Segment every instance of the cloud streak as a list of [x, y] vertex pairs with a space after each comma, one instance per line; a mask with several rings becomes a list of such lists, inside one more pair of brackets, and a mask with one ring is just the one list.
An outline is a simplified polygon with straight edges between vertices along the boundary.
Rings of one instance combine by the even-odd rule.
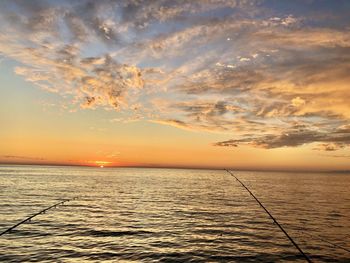
[[318, 142], [322, 143], [315, 149], [329, 151], [334, 151], [338, 149], [342, 148], [350, 144], [350, 132], [339, 132], [335, 131], [328, 133], [319, 132], [314, 130], [302, 129], [292, 129], [294, 130], [285, 131], [279, 135], [271, 134], [263, 135], [265, 136], [248, 137], [241, 139], [218, 142], [213, 145], [218, 146], [231, 146], [236, 147], [241, 144], [248, 144], [256, 147], [268, 149], [284, 147], [292, 147], [301, 146], [305, 144]]
[[7, 159], [12, 159], [27, 160], [39, 161], [43, 161], [47, 159], [44, 158], [34, 157], [23, 156], [11, 155], [4, 155], [0, 157]]

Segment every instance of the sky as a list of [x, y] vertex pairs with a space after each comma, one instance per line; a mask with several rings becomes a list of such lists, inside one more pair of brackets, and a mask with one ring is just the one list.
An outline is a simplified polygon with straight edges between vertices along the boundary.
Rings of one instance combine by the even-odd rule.
[[119, 1], [105, 0], [95, 1], [3, 0], [0, 4], [0, 163], [28, 163], [118, 166], [185, 167], [290, 170], [350, 170], [350, 1], [300, 0], [291, 1], [267, 0], [199, 0]]

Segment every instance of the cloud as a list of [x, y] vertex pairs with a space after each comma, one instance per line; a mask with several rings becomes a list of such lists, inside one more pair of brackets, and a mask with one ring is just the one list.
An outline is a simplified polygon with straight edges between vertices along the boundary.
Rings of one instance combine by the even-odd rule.
[[284, 147], [295, 147], [310, 143], [321, 142], [314, 150], [334, 151], [345, 147], [346, 146], [350, 145], [350, 133], [347, 131], [343, 131], [335, 130], [328, 133], [302, 128], [296, 128], [291, 130], [287, 130], [282, 133], [278, 134], [269, 134], [261, 136], [248, 137], [241, 139], [234, 139], [215, 143], [214, 146], [231, 146], [236, 147], [241, 144], [247, 144], [255, 147], [268, 149]]
[[152, 120], [152, 122], [162, 124], [169, 125], [183, 129], [194, 131], [196, 130], [195, 128], [188, 124], [180, 120], [172, 119], [164, 119], [166, 120], [161, 119], [159, 120]]
[[316, 148], [315, 146], [314, 150], [327, 151], [335, 151], [341, 149], [345, 147], [343, 144], [327, 143], [321, 143], [323, 144], [319, 144]]
[[10, 159], [14, 159], [29, 160], [37, 160], [42, 161], [47, 159], [36, 157], [21, 156], [13, 155], [4, 155], [0, 157], [3, 157], [1, 158]]
[[297, 108], [302, 106], [305, 105], [306, 101], [299, 97], [296, 97], [291, 100], [291, 104], [295, 107], [297, 107]]
[[[334, 3], [335, 12], [307, 3], [302, 8], [293, 3], [287, 12], [273, 7], [269, 1], [219, 0], [193, 1], [108, 1], [86, 1], [77, 2], [27, 1], [0, 2], [0, 56], [18, 61], [14, 72], [47, 92], [54, 92], [70, 102], [74, 108], [103, 108], [121, 111], [123, 121], [147, 120], [188, 130], [229, 133], [234, 139], [216, 144], [226, 146], [244, 144], [263, 148], [294, 147], [316, 142], [320, 144], [319, 149], [336, 150], [348, 145], [344, 129], [348, 129], [350, 114], [349, 72], [350, 68], [350, 32], [345, 26], [347, 19], [340, 4]], [[295, 122], [304, 125], [304, 130], [296, 129]], [[324, 18], [319, 14], [328, 14]]]
[[[22, 65], [15, 68], [15, 72], [31, 82], [48, 91], [70, 96], [74, 98], [74, 102], [78, 103], [84, 108], [99, 106], [109, 106], [119, 110], [122, 105], [127, 109], [128, 98], [144, 87], [144, 76], [142, 70], [136, 66], [120, 62], [111, 57], [108, 53], [89, 56], [81, 54], [89, 52], [83, 45], [96, 45], [103, 49], [103, 43], [109, 44], [116, 43], [117, 36], [114, 32], [114, 22], [99, 16], [100, 12], [104, 12], [108, 5], [107, 1], [103, 1], [98, 5], [87, 2], [78, 12], [78, 7], [53, 6], [39, 2], [32, 5], [13, 5], [22, 10], [22, 12], [11, 12], [12, 5], [2, 3], [9, 13], [2, 11], [0, 19], [2, 23], [0, 41], [1, 50], [3, 55], [19, 61]], [[19, 21], [15, 24], [11, 24], [14, 19]], [[83, 9], [87, 13], [82, 13]]]
[[339, 158], [350, 159], [350, 155], [346, 155], [342, 154], [344, 155], [334, 154], [324, 154], [320, 155], [323, 156], [335, 158]]

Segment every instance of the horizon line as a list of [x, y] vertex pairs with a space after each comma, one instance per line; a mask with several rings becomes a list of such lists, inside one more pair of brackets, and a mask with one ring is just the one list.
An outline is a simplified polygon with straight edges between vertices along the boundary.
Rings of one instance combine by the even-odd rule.
[[[345, 169], [333, 170], [329, 169], [329, 170], [306, 169], [270, 168], [256, 168], [234, 167], [222, 167], [200, 166], [183, 166], [161, 165], [104, 165], [103, 168], [137, 168], [160, 169], [188, 169], [211, 170], [232, 170], [239, 171], [272, 172], [294, 172], [317, 173], [315, 172], [324, 173], [350, 173], [350, 170]], [[27, 166], [25, 165], [40, 166], [56, 166], [75, 167], [100, 168], [100, 166], [96, 165], [81, 164], [63, 163], [49, 163], [11, 162], [1, 162], [0, 160], [0, 165], [20, 165]]]

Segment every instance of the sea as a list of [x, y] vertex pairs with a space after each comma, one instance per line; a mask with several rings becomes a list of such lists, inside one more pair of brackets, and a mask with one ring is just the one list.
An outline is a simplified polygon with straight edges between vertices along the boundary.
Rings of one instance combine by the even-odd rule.
[[[0, 165], [0, 233], [26, 218], [44, 209], [64, 200], [68, 201], [37, 216], [0, 236], [0, 262], [305, 262], [305, 259], [257, 202], [239, 182], [227, 172], [223, 170], [140, 168], [109, 168], [20, 165]], [[296, 243], [313, 262], [350, 262], [350, 173], [257, 172], [253, 171], [232, 171], [262, 203]]]

